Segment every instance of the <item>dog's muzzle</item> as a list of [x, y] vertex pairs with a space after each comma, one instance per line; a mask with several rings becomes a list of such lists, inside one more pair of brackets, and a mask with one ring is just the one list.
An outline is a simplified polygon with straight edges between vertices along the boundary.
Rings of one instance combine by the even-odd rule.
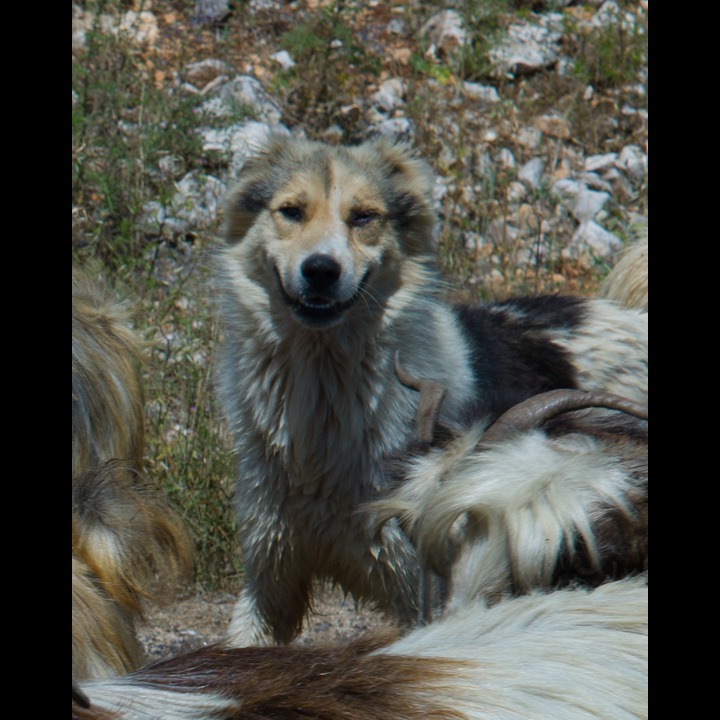
[[340, 265], [332, 256], [321, 254], [314, 254], [305, 259], [301, 265], [300, 270], [302, 285], [300, 292], [294, 295], [289, 294], [276, 267], [275, 272], [281, 296], [297, 318], [304, 324], [317, 327], [329, 326], [337, 322], [357, 301], [361, 295], [369, 275], [369, 270], [364, 276], [352, 296], [343, 300], [337, 298], [342, 269]]

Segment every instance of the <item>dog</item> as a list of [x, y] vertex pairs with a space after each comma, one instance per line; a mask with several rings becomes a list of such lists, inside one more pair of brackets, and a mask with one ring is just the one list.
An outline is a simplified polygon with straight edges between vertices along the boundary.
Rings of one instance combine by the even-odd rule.
[[514, 720], [523, 719], [596, 720], [603, 718], [648, 718], [648, 588], [645, 576], [606, 583], [593, 590], [574, 588], [507, 599], [489, 608], [478, 602], [468, 602], [431, 625], [420, 627], [399, 638], [392, 630], [331, 645], [232, 648], [212, 645], [154, 663], [125, 677], [79, 683], [73, 686], [73, 720], [189, 720], [194, 717], [239, 720], [322, 718], [326, 720], [380, 720], [440, 718]]
[[435, 380], [445, 388], [441, 422], [464, 428], [480, 417], [490, 421], [523, 399], [555, 387], [608, 391], [638, 402], [647, 402], [647, 316], [606, 300], [555, 295], [512, 299], [496, 303], [451, 305], [442, 298], [447, 286], [438, 268], [435, 244], [434, 176], [429, 165], [404, 144], [377, 137], [356, 146], [336, 146], [287, 136], [270, 138], [264, 149], [245, 163], [227, 199], [222, 241], [214, 254], [213, 293], [222, 336], [216, 354], [216, 387], [234, 442], [238, 466], [235, 498], [246, 578], [228, 630], [229, 642], [236, 646], [290, 642], [300, 631], [318, 584], [329, 582], [407, 627], [420, 623], [419, 568], [416, 550], [397, 522], [391, 519], [377, 536], [361, 506], [384, 496], [388, 488], [387, 460], [406, 448], [414, 434], [419, 395], [398, 381], [393, 367], [396, 352], [411, 375]]
[[80, 269], [73, 267], [72, 340], [72, 665], [73, 679], [106, 678], [140, 668], [145, 658], [137, 632], [147, 602], [168, 602], [181, 582], [189, 578], [194, 552], [192, 539], [178, 511], [173, 508], [161, 488], [144, 475], [145, 440], [143, 415], [144, 395], [143, 387], [144, 343], [131, 323], [131, 305]]

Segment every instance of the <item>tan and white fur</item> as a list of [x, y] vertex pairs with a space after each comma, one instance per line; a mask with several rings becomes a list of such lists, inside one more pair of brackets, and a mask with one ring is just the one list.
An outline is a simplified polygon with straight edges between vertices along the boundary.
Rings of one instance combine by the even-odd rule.
[[403, 637], [372, 636], [334, 645], [232, 648], [210, 646], [158, 662], [124, 677], [80, 683], [73, 691], [73, 720], [198, 720], [211, 717], [220, 720], [255, 720], [319, 718], [326, 720], [445, 720], [452, 718], [470, 720], [636, 720], [648, 717], [648, 588], [644, 576], [606, 583], [595, 590], [569, 589], [512, 598], [488, 608], [480, 602], [469, 602], [431, 625], [418, 628]]
[[223, 338], [217, 359], [217, 386], [237, 452], [236, 504], [247, 579], [228, 632], [235, 645], [291, 641], [299, 632], [317, 581], [338, 584], [360, 602], [366, 602], [409, 626], [419, 621], [418, 563], [415, 549], [396, 521], [389, 521], [376, 537], [368, 517], [357, 510], [366, 502], [383, 497], [388, 487], [387, 460], [405, 448], [414, 434], [417, 394], [399, 384], [393, 366], [396, 351], [412, 375], [439, 380], [449, 390], [442, 409], [442, 421], [465, 427], [476, 417], [492, 418], [522, 398], [555, 387], [600, 388], [642, 401], [647, 397], [647, 318], [606, 301], [555, 297], [522, 299], [480, 307], [448, 305], [441, 297], [445, 286], [435, 264], [433, 173], [408, 147], [379, 138], [355, 147], [336, 147], [282, 136], [270, 140], [264, 151], [247, 161], [227, 202], [223, 244], [217, 251], [214, 287]]
[[648, 312], [648, 288], [649, 270], [648, 247], [648, 225], [640, 226], [637, 239], [626, 248], [612, 270], [601, 284], [598, 292], [599, 296], [610, 299], [627, 307], [641, 309]]

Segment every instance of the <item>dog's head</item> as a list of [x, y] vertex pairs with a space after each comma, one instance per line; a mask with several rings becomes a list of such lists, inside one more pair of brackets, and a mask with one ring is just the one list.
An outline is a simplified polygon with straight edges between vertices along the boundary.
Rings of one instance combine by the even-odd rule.
[[414, 155], [408, 146], [377, 138], [355, 147], [339, 147], [283, 136], [272, 138], [263, 152], [247, 161], [229, 198], [224, 234], [227, 250], [242, 259], [244, 269], [253, 274], [253, 279], [284, 303], [303, 325], [323, 328], [337, 324], [356, 307], [382, 304], [403, 284], [402, 265], [433, 256], [432, 174], [428, 165]]

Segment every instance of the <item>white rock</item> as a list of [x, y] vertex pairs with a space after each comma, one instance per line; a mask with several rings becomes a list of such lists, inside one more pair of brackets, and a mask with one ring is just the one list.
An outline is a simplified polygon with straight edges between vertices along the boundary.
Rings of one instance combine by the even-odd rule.
[[278, 123], [282, 115], [280, 108], [265, 90], [259, 81], [249, 75], [241, 75], [224, 84], [201, 106], [201, 110], [212, 116], [219, 118], [237, 119], [238, 113], [246, 108], [259, 119], [272, 124]]
[[605, 153], [607, 154], [593, 155], [587, 157], [584, 164], [585, 170], [589, 172], [602, 172], [614, 166], [617, 160], [617, 153]]
[[540, 186], [545, 167], [545, 163], [543, 159], [539, 157], [535, 157], [530, 160], [521, 166], [518, 172], [518, 178], [523, 181], [529, 184], [531, 188], [538, 189]]
[[177, 179], [183, 176], [186, 171], [186, 163], [184, 158], [178, 155], [164, 155], [158, 159], [158, 167], [163, 176], [172, 179]]
[[616, 163], [617, 167], [629, 175], [635, 180], [640, 181], [644, 178], [647, 172], [647, 157], [638, 146], [632, 145], [628, 145], [622, 149]]
[[497, 91], [493, 86], [472, 82], [462, 82], [462, 90], [466, 97], [481, 104], [494, 104], [500, 101], [500, 97]]
[[289, 135], [290, 132], [287, 127], [281, 124], [272, 125], [254, 121], [250, 121], [234, 126], [230, 139], [229, 150], [232, 156], [230, 161], [229, 172], [230, 177], [235, 178], [245, 162], [250, 155], [256, 153], [265, 143], [271, 134], [280, 134]]
[[524, 147], [531, 150], [540, 148], [543, 136], [541, 131], [537, 128], [529, 126], [524, 126], [520, 128], [517, 137], [517, 142]]
[[571, 211], [574, 217], [581, 223], [585, 221], [593, 220], [602, 209], [610, 198], [610, 195], [606, 192], [596, 191], [588, 189], [583, 189], [577, 195]]
[[593, 221], [589, 220], [580, 224], [573, 236], [568, 247], [563, 250], [562, 255], [566, 257], [578, 257], [590, 249], [595, 257], [604, 258], [609, 258], [623, 246], [622, 241], [613, 234], [609, 232]]
[[284, 69], [287, 70], [297, 65], [290, 55], [286, 50], [281, 50], [269, 56], [273, 60]]
[[568, 209], [579, 222], [593, 219], [599, 213], [610, 198], [610, 194], [606, 192], [601, 192], [588, 189], [585, 183], [575, 178], [563, 178], [552, 184], [551, 193], [560, 199], [562, 205]]
[[615, 0], [608, 0], [600, 6], [595, 14], [590, 21], [591, 26], [597, 28], [609, 27], [617, 24], [620, 19], [625, 28], [630, 29], [635, 25], [635, 19], [632, 13], [622, 11], [618, 4]]
[[415, 130], [412, 121], [404, 117], [399, 117], [382, 120], [372, 128], [377, 131], [382, 135], [394, 138], [410, 139], [414, 137]]
[[377, 92], [372, 95], [372, 102], [382, 111], [389, 112], [403, 104], [403, 98], [405, 90], [403, 82], [398, 78], [391, 78], [382, 82]]
[[497, 156], [497, 160], [498, 164], [504, 167], [509, 168], [514, 168], [516, 165], [516, 161], [513, 153], [509, 148], [503, 147], [498, 151]]
[[176, 185], [176, 192], [173, 198], [171, 206], [168, 211], [169, 215], [188, 221], [192, 227], [207, 228], [214, 226], [218, 220], [219, 210], [227, 192], [227, 186], [216, 177], [195, 172], [191, 172], [185, 175]]
[[205, 230], [215, 227], [218, 221], [220, 208], [227, 192], [227, 186], [217, 178], [196, 173], [188, 173], [175, 185], [176, 191], [168, 206], [162, 206], [158, 201], [151, 201], [144, 206], [139, 225], [144, 232], [170, 237], [180, 235], [199, 230]]
[[466, 40], [466, 34], [462, 17], [456, 10], [448, 9], [440, 12], [431, 17], [422, 27], [420, 31], [421, 35], [427, 37], [441, 55], [449, 55], [465, 44]]
[[579, 180], [585, 184], [589, 189], [612, 194], [612, 188], [611, 184], [594, 172], [582, 172], [577, 176]]
[[527, 197], [527, 187], [521, 182], [517, 181], [513, 181], [508, 185], [507, 194], [508, 199], [513, 202], [519, 202], [523, 200]]
[[563, 200], [574, 200], [581, 191], [585, 188], [584, 184], [572, 178], [563, 178], [554, 182], [551, 187], [551, 193]]
[[496, 47], [490, 50], [488, 55], [499, 75], [508, 74], [513, 75], [526, 73], [548, 67], [557, 61], [559, 53], [559, 44], [563, 33], [537, 24], [527, 23], [515, 23], [509, 26], [505, 39]]

